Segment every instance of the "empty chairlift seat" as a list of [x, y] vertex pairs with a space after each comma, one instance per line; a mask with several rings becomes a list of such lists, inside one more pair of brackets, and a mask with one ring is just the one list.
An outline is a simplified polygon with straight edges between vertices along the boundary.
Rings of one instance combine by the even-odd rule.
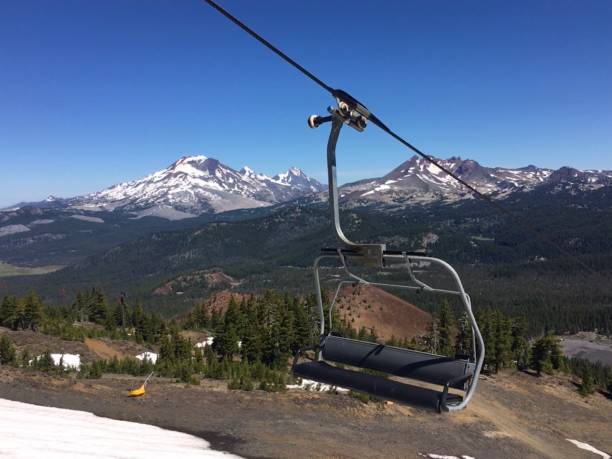
[[[334, 90], [338, 106], [327, 109], [331, 116], [310, 116], [308, 125], [314, 129], [324, 123], [332, 122], [327, 145], [328, 196], [333, 232], [340, 245], [335, 248], [323, 248], [314, 261], [314, 279], [319, 318], [318, 325], [321, 344], [315, 361], [299, 362], [300, 351], [294, 357], [293, 372], [298, 377], [367, 393], [374, 396], [418, 405], [435, 406], [440, 410], [457, 411], [466, 407], [475, 393], [479, 374], [483, 366], [485, 347], [472, 310], [470, 297], [465, 291], [457, 273], [447, 262], [418, 252], [388, 251], [385, 244], [370, 243], [362, 244], [351, 241], [342, 230], [340, 218], [339, 195], [336, 172], [336, 146], [341, 129], [345, 125], [361, 131], [365, 129], [370, 113], [357, 101], [342, 91]], [[334, 304], [343, 285], [355, 283], [453, 296], [460, 300], [471, 327], [473, 340], [472, 344], [473, 360], [459, 359], [340, 337], [332, 335], [333, 326], [332, 313]], [[340, 280], [328, 310], [328, 322], [325, 317], [319, 267], [323, 259], [335, 259], [345, 274], [344, 280]], [[407, 283], [398, 284], [371, 282], [350, 270], [353, 265], [379, 269], [393, 268], [402, 270], [408, 275]], [[413, 265], [421, 271], [433, 267], [448, 277], [454, 287], [436, 288], [418, 278]], [[411, 385], [381, 376], [377, 372], [443, 386], [442, 391]], [[367, 372], [342, 368], [341, 364], [373, 371]], [[463, 390], [462, 396], [449, 393], [450, 388]], [[339, 364], [335, 366], [327, 362]]]
[[324, 360], [354, 367], [363, 368], [401, 377], [408, 378], [444, 386], [442, 392], [406, 384], [374, 375], [333, 366], [324, 361], [311, 361], [294, 364], [293, 372], [300, 377], [368, 393], [382, 398], [445, 410], [448, 404], [455, 404], [461, 400], [460, 396], [448, 393], [449, 387], [465, 390], [467, 383], [474, 374], [474, 363], [464, 360], [401, 348], [329, 335], [325, 339], [321, 347], [321, 355]]

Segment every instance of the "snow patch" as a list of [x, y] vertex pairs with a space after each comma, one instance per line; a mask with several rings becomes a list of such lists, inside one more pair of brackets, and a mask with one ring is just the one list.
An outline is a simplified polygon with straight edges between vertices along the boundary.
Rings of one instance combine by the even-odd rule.
[[94, 457], [102, 459], [171, 459], [179, 457], [185, 459], [237, 458], [237, 456], [222, 452], [211, 450], [209, 442], [194, 436], [149, 425], [98, 417], [89, 412], [47, 407], [0, 399], [0, 456], [13, 459], [30, 458], [61, 459], [83, 457]]
[[600, 456], [604, 459], [609, 459], [611, 458], [610, 454], [608, 454], [604, 452], [599, 450], [587, 443], [572, 439], [565, 439], [576, 446], [581, 449], [591, 452]]
[[146, 360], [154, 364], [155, 364], [158, 358], [158, 354], [152, 352], [146, 351], [142, 353], [135, 356], [135, 358], [142, 361]]
[[196, 343], [195, 346], [197, 348], [203, 348], [207, 346], [212, 346], [214, 339], [214, 337], [208, 337], [203, 341]]
[[50, 224], [54, 222], [56, 220], [50, 219], [39, 219], [31, 222], [30, 225], [41, 225]]
[[140, 219], [146, 217], [156, 217], [166, 219], [172, 221], [182, 220], [195, 217], [196, 215], [189, 213], [180, 211], [173, 208], [169, 206], [161, 206], [156, 206], [140, 211], [134, 213], [135, 216], [134, 219]]
[[[79, 354], [71, 354], [55, 353], [50, 354], [52, 359], [55, 366], [61, 366], [66, 369], [74, 369], [79, 370], [81, 362]], [[37, 361], [43, 356], [41, 355], [35, 358]], [[31, 365], [32, 360], [28, 361]]]
[[432, 459], [475, 459], [474, 457], [467, 455], [456, 456], [452, 455], [443, 455], [432, 453], [427, 453], [425, 454], [419, 454], [420, 456]]
[[74, 214], [76, 215], [71, 215], [70, 218], [72, 218], [83, 221], [94, 223], [104, 223], [104, 220], [98, 217], [95, 217], [82, 215]]
[[309, 391], [326, 392], [335, 391], [339, 393], [348, 393], [350, 389], [328, 385], [330, 384], [320, 383], [312, 380], [306, 379], [301, 379], [299, 384], [287, 385], [287, 389], [301, 389]]
[[13, 225], [9, 225], [2, 227], [0, 227], [0, 237], [6, 236], [19, 233], [26, 232], [30, 231], [30, 229], [26, 226], [21, 224], [17, 224]]

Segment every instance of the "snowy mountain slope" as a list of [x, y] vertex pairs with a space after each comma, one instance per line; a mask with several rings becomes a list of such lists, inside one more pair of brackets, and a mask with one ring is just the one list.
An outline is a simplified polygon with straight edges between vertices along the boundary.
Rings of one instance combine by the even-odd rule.
[[215, 213], [238, 209], [262, 207], [292, 199], [313, 192], [321, 191], [323, 187], [319, 182], [310, 178], [298, 168], [292, 168], [287, 172], [271, 177], [256, 173], [251, 169], [246, 167], [239, 171], [235, 170], [216, 159], [203, 156], [187, 156], [181, 158], [165, 169], [153, 173], [142, 179], [118, 184], [104, 190], [80, 197], [70, 199], [68, 203], [71, 207], [87, 211], [104, 210], [108, 211], [119, 210], [133, 212], [139, 217], [152, 215], [167, 218], [183, 218], [207, 212]]
[[[451, 203], [464, 199], [471, 199], [472, 195], [461, 184], [434, 165], [419, 157], [414, 156], [381, 178], [360, 181], [342, 186], [342, 194], [344, 200], [355, 205], [376, 203], [395, 204], [427, 204], [435, 202]], [[605, 186], [612, 186], [612, 171], [583, 171], [565, 167], [555, 171], [530, 165], [526, 167], [515, 169], [497, 167], [493, 168], [485, 167], [472, 160], [464, 160], [458, 157], [452, 157], [448, 159], [436, 159], [439, 163], [472, 185], [480, 191], [500, 200], [516, 192], [526, 192], [545, 187], [551, 192], [570, 189], [579, 192], [593, 191]]]
[[[307, 195], [314, 202], [326, 200], [325, 187], [299, 169], [293, 168], [271, 177], [254, 171], [248, 167], [235, 170], [216, 159], [203, 156], [185, 156], [169, 166], [142, 179], [118, 184], [104, 190], [79, 197], [63, 199], [52, 196], [41, 202], [17, 205], [0, 213], [0, 222], [9, 222], [11, 213], [29, 206], [39, 211], [64, 210], [75, 212], [122, 211], [132, 218], [155, 216], [170, 220], [179, 220], [203, 214], [211, 214], [240, 209], [255, 209], [289, 201]], [[363, 180], [341, 186], [341, 197], [344, 204], [351, 206], [372, 205], [396, 207], [437, 203], [453, 203], [474, 197], [460, 184], [434, 165], [415, 155], [382, 177]], [[567, 167], [556, 170], [541, 168], [532, 165], [520, 168], [484, 167], [474, 160], [453, 157], [437, 161], [482, 192], [498, 199], [504, 199], [519, 192], [542, 191], [546, 193], [567, 192], [574, 194], [589, 192], [612, 186], [612, 171], [579, 170]]]

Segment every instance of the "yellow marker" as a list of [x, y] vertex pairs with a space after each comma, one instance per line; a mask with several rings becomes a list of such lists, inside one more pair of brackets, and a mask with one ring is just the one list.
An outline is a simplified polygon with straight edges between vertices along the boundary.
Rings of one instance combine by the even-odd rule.
[[145, 387], [149, 379], [150, 379], [154, 372], [151, 372], [147, 377], [144, 382], [139, 388], [135, 389], [129, 391], [129, 397], [139, 397], [145, 395]]
[[145, 388], [144, 384], [139, 387], [139, 388], [132, 390], [129, 391], [129, 396], [132, 397], [136, 397], [143, 396], [145, 393]]

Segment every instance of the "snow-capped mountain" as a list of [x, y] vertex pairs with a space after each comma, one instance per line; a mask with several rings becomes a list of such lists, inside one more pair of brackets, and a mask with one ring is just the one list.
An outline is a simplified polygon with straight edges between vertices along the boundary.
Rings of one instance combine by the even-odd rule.
[[86, 211], [110, 211], [119, 210], [131, 212], [138, 216], [159, 216], [172, 219], [182, 218], [208, 212], [221, 212], [230, 210], [262, 207], [285, 201], [310, 193], [321, 191], [325, 187], [297, 168], [291, 168], [286, 172], [270, 177], [255, 172], [247, 166], [238, 171], [222, 163], [218, 160], [201, 156], [184, 156], [168, 167], [138, 180], [117, 184], [101, 191], [60, 201], [53, 197], [55, 203]]
[[[427, 204], [434, 202], [452, 203], [460, 200], [473, 198], [472, 194], [458, 182], [434, 165], [419, 156], [414, 156], [381, 178], [364, 180], [344, 185], [341, 190], [342, 199], [354, 205], [376, 202], [394, 205]], [[472, 185], [478, 190], [495, 198], [502, 199], [516, 192], [526, 192], [544, 186], [551, 192], [566, 190], [577, 192], [593, 191], [602, 187], [612, 185], [612, 171], [585, 171], [564, 167], [556, 171], [531, 165], [515, 169], [497, 167], [493, 168], [485, 167], [472, 160], [464, 160], [458, 157], [452, 157], [448, 159], [435, 159], [442, 165]]]

